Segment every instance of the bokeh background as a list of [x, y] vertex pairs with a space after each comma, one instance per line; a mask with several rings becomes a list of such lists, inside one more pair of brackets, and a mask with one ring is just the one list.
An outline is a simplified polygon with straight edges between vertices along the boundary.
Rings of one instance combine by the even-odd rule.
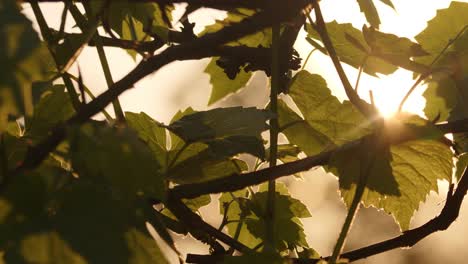
[[[120, 98], [124, 111], [145, 112], [158, 121], [167, 123], [178, 110], [192, 107], [199, 111], [215, 107], [241, 105], [263, 108], [268, 101], [268, 78], [262, 73], [257, 73], [244, 89], [222, 101], [208, 107], [207, 104], [211, 88], [208, 75], [203, 72], [210, 59], [195, 61], [173, 62], [137, 83], [134, 88], [123, 94]], [[292, 177], [281, 179], [288, 185], [292, 195], [306, 204], [313, 217], [303, 220], [309, 245], [325, 256], [331, 253], [346, 215], [346, 208], [340, 199], [336, 177], [317, 168], [303, 174], [303, 180]], [[426, 263], [468, 263], [468, 254], [466, 239], [468, 235], [468, 201], [462, 205], [460, 216], [447, 231], [433, 234], [410, 249], [396, 249], [355, 263]], [[450, 0], [393, 0], [395, 11], [379, 1], [375, 1], [381, 17], [381, 31], [407, 37], [411, 39], [425, 28], [427, 21], [434, 17], [437, 9], [449, 7]], [[345, 251], [358, 248], [396, 236], [400, 234], [399, 228], [390, 216], [374, 208], [362, 208], [358, 213], [346, 244]], [[367, 100], [369, 88], [373, 90], [375, 101], [385, 115], [389, 115], [396, 110], [401, 99], [413, 82], [411, 72], [401, 69], [391, 75], [378, 78], [363, 75], [360, 84], [360, 92], [362, 97]], [[96, 95], [108, 88], [97, 55], [96, 48], [86, 47], [71, 71], [77, 75], [77, 65], [79, 65], [85, 83]], [[341, 23], [348, 22], [360, 29], [366, 23], [364, 15], [360, 12], [356, 0], [321, 0], [322, 9], [326, 22], [336, 20]], [[305, 68], [309, 71], [324, 76], [333, 93], [342, 100], [346, 99], [344, 91], [329, 58], [315, 51]], [[417, 227], [437, 215], [443, 207], [448, 186], [447, 182], [439, 182], [439, 194], [431, 193], [413, 217], [411, 227]], [[134, 60], [124, 51], [116, 48], [106, 48], [114, 80], [118, 80], [131, 70], [141, 58]], [[189, 17], [191, 22], [196, 22], [195, 31], [199, 32], [207, 25], [214, 23], [215, 19], [222, 19], [226, 13], [205, 9], [196, 12]], [[50, 27], [58, 28], [63, 5], [59, 3], [46, 3], [41, 5]], [[207, 253], [208, 247], [190, 238], [177, 237], [178, 245], [182, 253]], [[425, 101], [421, 94], [425, 88], [423, 84], [415, 91], [407, 102], [405, 110], [422, 115]], [[212, 204], [201, 209], [200, 213], [206, 221], [216, 226], [221, 222], [218, 208], [217, 195], [212, 195]], [[295, 46], [303, 59], [313, 49], [305, 40], [306, 33], [302, 31]], [[351, 81], [356, 80], [357, 70], [345, 65], [345, 69]], [[78, 32], [70, 15], [66, 26], [67, 32]], [[25, 3], [23, 11], [37, 27], [30, 7]], [[168, 248], [163, 246], [168, 258], [177, 264], [177, 256]], [[173, 15], [176, 19], [181, 15], [184, 5], [178, 5]], [[109, 113], [113, 112], [110, 106]]]

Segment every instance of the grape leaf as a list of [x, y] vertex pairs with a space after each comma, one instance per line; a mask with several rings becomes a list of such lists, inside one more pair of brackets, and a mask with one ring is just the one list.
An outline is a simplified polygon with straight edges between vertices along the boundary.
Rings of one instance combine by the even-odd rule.
[[170, 124], [167, 128], [187, 142], [205, 141], [217, 138], [226, 138], [232, 136], [247, 136], [260, 137], [260, 133], [267, 129], [266, 121], [272, 116], [268, 111], [253, 108], [231, 107], [229, 108], [219, 108], [187, 115]]
[[[136, 40], [141, 41], [148, 37], [145, 29], [152, 25], [154, 29], [155, 25], [161, 30], [170, 26], [164, 20], [162, 10], [154, 3], [135, 3], [128, 0], [122, 1], [114, 1], [104, 8], [106, 16], [103, 19], [110, 27], [113, 30], [123, 39], [128, 40]], [[92, 8], [93, 12], [99, 13], [103, 5], [106, 5], [105, 1], [91, 1]], [[171, 18], [171, 12], [173, 8], [170, 4], [164, 11], [170, 20]], [[136, 55], [134, 50], [126, 50], [134, 59]]]
[[365, 15], [366, 19], [372, 27], [376, 28], [378, 29], [381, 22], [376, 8], [373, 2], [373, 0], [357, 0], [358, 3], [360, 7], [361, 13], [362, 11]]
[[[419, 139], [391, 146], [384, 151], [376, 152], [371, 152], [374, 157], [374, 161], [370, 168], [367, 182], [362, 201], [365, 206], [372, 206], [384, 209], [387, 213], [392, 214], [402, 230], [407, 230], [414, 212], [419, 208], [419, 204], [424, 201], [430, 191], [437, 191], [437, 180], [449, 180], [452, 176], [452, 152], [448, 146], [435, 140], [425, 139]], [[370, 150], [368, 146], [361, 144], [361, 145], [334, 153], [330, 161], [329, 165], [335, 175], [339, 177], [341, 194], [345, 202], [349, 206], [353, 198], [362, 168], [360, 161], [369, 155]], [[395, 126], [390, 126], [387, 133], [395, 133]], [[406, 123], [404, 119], [397, 122]]]
[[[208, 103], [210, 105], [224, 98], [228, 95], [236, 92], [245, 86], [251, 78], [253, 74], [249, 72], [246, 72], [241, 69], [240, 71], [234, 79], [230, 79], [226, 74], [223, 69], [216, 64], [216, 62], [220, 58], [215, 56], [210, 62], [205, 69], [204, 72], [210, 75], [210, 82], [212, 86], [212, 91]], [[217, 20], [214, 24], [207, 26], [200, 36], [209, 33], [215, 32], [230, 24], [239, 22], [255, 13], [254, 11], [246, 9], [238, 9], [228, 12], [226, 19], [221, 20]], [[266, 29], [250, 35], [247, 35], [235, 41], [226, 44], [231, 46], [244, 45], [251, 47], [256, 47], [260, 46], [267, 47], [271, 45], [271, 29]]]
[[34, 113], [32, 117], [26, 119], [26, 129], [25, 136], [36, 141], [37, 141], [48, 135], [53, 127], [57, 124], [66, 120], [72, 116], [75, 112], [68, 93], [65, 92], [65, 86], [61, 85], [55, 85], [50, 87], [43, 92], [39, 101], [34, 107]]
[[[339, 58], [342, 62], [346, 63], [355, 68], [359, 68], [365, 61], [363, 71], [371, 75], [376, 76], [376, 73], [380, 73], [388, 75], [396, 71], [397, 67], [381, 59], [370, 54], [370, 48], [366, 43], [364, 38], [362, 32], [355, 28], [349, 23], [340, 24], [335, 21], [326, 23], [327, 30]], [[319, 41], [321, 36], [310, 26], [307, 27], [308, 36]], [[325, 50], [319, 49], [323, 52]]]
[[449, 42], [452, 39], [465, 27], [468, 25], [468, 3], [456, 1], [452, 1], [448, 8], [438, 10], [435, 17], [429, 21], [427, 27], [415, 37], [415, 38], [430, 55], [425, 57], [416, 59], [417, 62], [428, 65], [433, 61]]
[[113, 263], [168, 263], [161, 251], [149, 235], [144, 226], [144, 222], [137, 210], [124, 206], [121, 202], [114, 199], [109, 191], [89, 184], [82, 180], [76, 180], [57, 167], [52, 166], [48, 163], [44, 165], [38, 170], [39, 174], [35, 172], [16, 176], [8, 187], [7, 191], [0, 197], [0, 229], [3, 235], [0, 241], [0, 247], [5, 250], [5, 263], [37, 263], [41, 260], [45, 263], [101, 263], [109, 261]]
[[[155, 155], [157, 160], [162, 164], [162, 169], [169, 179], [179, 183], [197, 182], [218, 177], [223, 177], [228, 175], [246, 170], [246, 166], [244, 162], [230, 157], [243, 153], [248, 153], [260, 157], [264, 157], [264, 149], [262, 140], [258, 137], [237, 135], [217, 138], [210, 139], [203, 142], [187, 143], [175, 134], [171, 134], [172, 145], [170, 151], [167, 147], [165, 129], [163, 125], [155, 121], [150, 117], [143, 113], [137, 114], [127, 112], [128, 124], [130, 127], [136, 130], [142, 140], [149, 145]], [[189, 117], [189, 113], [196, 113], [190, 109], [184, 113], [181, 112], [175, 116], [176, 122], [184, 117]]]
[[456, 105], [458, 100], [457, 95], [456, 89], [454, 81], [450, 78], [444, 78], [443, 80], [437, 81], [429, 81], [427, 89], [424, 91], [423, 95], [426, 100], [426, 104], [424, 110], [425, 115], [431, 120], [447, 120], [454, 105]]
[[[251, 247], [256, 245], [265, 238], [265, 217], [266, 213], [265, 208], [267, 196], [266, 184], [260, 186], [259, 191], [250, 197], [245, 197], [245, 191], [239, 191], [232, 194], [225, 193], [220, 198], [220, 210], [222, 215], [227, 211], [227, 220], [234, 222], [227, 225], [228, 230], [231, 235], [235, 234], [239, 224], [238, 222], [242, 217], [243, 223], [240, 230], [239, 241]], [[275, 198], [275, 243], [278, 250], [282, 251], [293, 245], [302, 246], [307, 246], [304, 230], [299, 218], [311, 217], [310, 213], [304, 204], [298, 200], [291, 197], [284, 184], [278, 183]], [[224, 206], [228, 205], [227, 209]]]
[[366, 120], [359, 111], [354, 108], [350, 102], [346, 101], [340, 103], [338, 99], [332, 95], [324, 79], [320, 76], [315, 74], [311, 74], [306, 71], [301, 71], [294, 76], [289, 89], [289, 94], [301, 112], [304, 117], [305, 123], [292, 110], [288, 109], [286, 105], [280, 103], [280, 125], [293, 124], [282, 131], [288, 138], [290, 142], [297, 145], [308, 155], [313, 155], [318, 153], [325, 149], [345, 143], [359, 138], [368, 133], [370, 130]]
[[[285, 250], [285, 249], [295, 245], [297, 246], [308, 247], [302, 223], [299, 218], [303, 218], [312, 217], [306, 206], [300, 201], [291, 197], [287, 191], [287, 187], [283, 186], [279, 183], [278, 190], [275, 194], [275, 229], [274, 234], [275, 244], [279, 251]], [[261, 238], [266, 238], [266, 221], [265, 217], [268, 192], [264, 183], [258, 192], [253, 195], [251, 199], [251, 212], [256, 215], [258, 219], [247, 217], [246, 224], [249, 231], [255, 236]]]
[[138, 134], [139, 138], [143, 140], [149, 147], [153, 151], [154, 156], [163, 167], [163, 172], [167, 166], [167, 158], [166, 133], [166, 129], [159, 123], [146, 114], [142, 112], [138, 113], [126, 112], [125, 115], [128, 126], [135, 130]]
[[166, 184], [164, 179], [159, 170], [160, 166], [153, 156], [149, 148], [141, 142], [133, 132], [124, 128], [115, 129], [95, 122], [90, 124], [87, 124], [78, 130], [72, 132], [70, 138], [70, 151], [72, 158], [72, 166], [82, 178], [94, 181], [98, 184], [110, 185], [116, 195], [126, 200], [132, 201], [136, 196], [152, 197], [164, 201], [165, 197]]
[[215, 155], [205, 144], [199, 143], [195, 143], [188, 146], [169, 169], [167, 173], [169, 179], [180, 184], [185, 184], [205, 181], [211, 179], [220, 178], [241, 172], [247, 169], [245, 162], [241, 160], [233, 158], [233, 159]]
[[253, 248], [262, 243], [262, 239], [255, 237], [251, 233], [247, 228], [245, 222], [245, 217], [249, 216], [251, 218], [257, 218], [255, 215], [251, 214], [247, 204], [248, 203], [247, 194], [248, 192], [245, 190], [240, 190], [235, 192], [229, 193], [223, 193], [219, 198], [220, 212], [222, 215], [227, 214], [227, 221], [229, 221], [226, 225], [229, 234], [235, 238], [237, 230], [239, 227], [238, 241], [251, 248]]
[[231, 80], [225, 73], [223, 69], [219, 67], [216, 62], [220, 57], [216, 57], [211, 59], [210, 63], [208, 65], [205, 69], [204, 72], [210, 75], [210, 82], [213, 88], [207, 105], [211, 105], [216, 102], [222, 99], [228, 95], [236, 92], [240, 89], [246, 86], [246, 85], [251, 78], [252, 77], [252, 73], [241, 70], [237, 75], [235, 79]]
[[428, 53], [417, 43], [413, 42], [407, 38], [399, 37], [393, 34], [385, 33], [378, 31], [371, 27], [367, 28], [365, 25], [363, 28], [363, 35], [366, 42], [371, 50], [371, 54], [382, 56], [386, 58], [391, 58], [395, 62], [402, 61], [406, 61], [413, 57], [418, 57], [428, 55]]
[[32, 27], [32, 23], [18, 10], [17, 4], [13, 1], [8, 1], [0, 5], [0, 107], [0, 132], [5, 129], [8, 114], [24, 114], [31, 115], [33, 110], [32, 107], [32, 100], [31, 85], [33, 81], [41, 80], [47, 76], [47, 72], [50, 67], [50, 59], [48, 51], [40, 40], [36, 32]]

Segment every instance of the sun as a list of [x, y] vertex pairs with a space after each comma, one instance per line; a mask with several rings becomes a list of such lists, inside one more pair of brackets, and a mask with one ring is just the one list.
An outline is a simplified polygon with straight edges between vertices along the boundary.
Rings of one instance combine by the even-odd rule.
[[[369, 98], [369, 91], [372, 91], [375, 106], [376, 106], [380, 113], [385, 118], [391, 118], [396, 114], [403, 99], [415, 82], [413, 78], [413, 73], [407, 70], [399, 69], [393, 74], [386, 76], [382, 76], [379, 78], [372, 78], [378, 80], [368, 80], [360, 83], [360, 91], [359, 93], [362, 98]], [[402, 112], [407, 112], [418, 115], [424, 116], [423, 109], [424, 109], [425, 101], [422, 95], [426, 86], [423, 84], [416, 87], [416, 88], [409, 96], [403, 105]]]

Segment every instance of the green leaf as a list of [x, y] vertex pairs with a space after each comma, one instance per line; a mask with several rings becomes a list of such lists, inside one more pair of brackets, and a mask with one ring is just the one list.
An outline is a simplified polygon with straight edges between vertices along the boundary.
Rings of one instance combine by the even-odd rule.
[[224, 138], [232, 136], [247, 136], [260, 137], [260, 133], [267, 129], [266, 121], [272, 116], [268, 111], [253, 108], [231, 107], [229, 108], [219, 108], [187, 115], [172, 123], [167, 127], [170, 131], [182, 138], [186, 142], [194, 142], [211, 140], [217, 138]]
[[[366, 187], [362, 199], [364, 205], [384, 209], [387, 213], [392, 214], [402, 230], [407, 230], [414, 212], [419, 208], [419, 204], [425, 200], [430, 191], [437, 191], [437, 180], [450, 180], [452, 176], [452, 152], [448, 146], [435, 140], [419, 139], [391, 146], [384, 151], [371, 152], [374, 161], [370, 168]], [[361, 145], [334, 153], [329, 164], [335, 174], [339, 177], [341, 194], [345, 202], [349, 206], [353, 198], [361, 173], [361, 161], [369, 155], [370, 150], [368, 144]], [[394, 127], [390, 127], [386, 133], [395, 133]], [[403, 123], [407, 121], [399, 120]]]
[[[338, 56], [341, 61], [350, 65], [355, 68], [359, 68], [365, 60], [363, 71], [371, 75], [376, 76], [376, 73], [380, 73], [388, 75], [396, 71], [398, 67], [388, 63], [381, 59], [371, 55], [370, 52], [370, 48], [366, 43], [364, 38], [362, 32], [355, 28], [349, 23], [340, 24], [335, 21], [326, 23], [327, 30]], [[307, 26], [307, 31], [310, 37], [317, 40], [321, 40], [319, 35], [311, 26]]]
[[202, 195], [198, 197], [191, 199], [183, 199], [183, 201], [187, 207], [191, 209], [192, 211], [196, 211], [200, 208], [209, 204], [210, 204], [211, 200], [211, 198], [209, 194], [205, 195]]
[[[237, 229], [239, 228], [239, 232], [238, 241], [251, 248], [253, 248], [262, 243], [262, 239], [254, 236], [251, 233], [247, 228], [245, 221], [246, 217], [258, 219], [255, 215], [250, 212], [248, 205], [249, 200], [247, 198], [248, 191], [244, 190], [240, 190], [235, 192], [229, 193], [224, 193], [219, 197], [220, 212], [223, 216], [227, 212], [227, 220], [230, 222], [226, 225], [228, 233], [232, 236], [235, 237]], [[226, 205], [227, 211], [224, 210]]]
[[32, 27], [31, 21], [26, 18], [18, 9], [16, 2], [12, 1], [8, 1], [0, 5], [0, 106], [0, 131], [4, 131], [6, 124], [6, 118], [8, 114], [24, 114], [31, 115], [33, 110], [32, 107], [32, 100], [31, 85], [33, 81], [40, 80], [46, 77], [50, 65], [49, 54], [45, 46], [41, 43], [37, 34]]
[[75, 112], [68, 93], [65, 92], [65, 86], [61, 85], [55, 85], [50, 87], [43, 92], [39, 101], [34, 107], [34, 113], [32, 117], [26, 119], [26, 129], [25, 136], [34, 140], [37, 141], [48, 135], [53, 127], [59, 123], [69, 119]]
[[[237, 23], [255, 14], [255, 11], [243, 8], [239, 8], [228, 12], [226, 19], [220, 20], [216, 20], [214, 24], [205, 27], [204, 31], [199, 34], [199, 36], [205, 35], [207, 33], [212, 33], [217, 31], [226, 26], [232, 24]], [[251, 47], [257, 47], [260, 45], [267, 47], [271, 45], [271, 29], [269, 28], [262, 31], [257, 32], [243, 37], [235, 41], [226, 44], [232, 46], [241, 45], [245, 45]]]
[[126, 112], [125, 115], [128, 126], [135, 130], [138, 134], [139, 138], [141, 139], [149, 146], [158, 162], [165, 168], [167, 165], [167, 161], [166, 130], [161, 123], [159, 123], [143, 112], [138, 113]]
[[[129, 40], [136, 40], [140, 41], [147, 38], [147, 34], [144, 30], [151, 25], [153, 30], [157, 26], [158, 32], [154, 33], [161, 33], [162, 29], [171, 26], [166, 24], [163, 18], [162, 10], [154, 3], [135, 3], [129, 0], [125, 0], [123, 1], [113, 1], [107, 6], [105, 12], [107, 16], [105, 20], [113, 31], [115, 31], [122, 39]], [[94, 12], [99, 14], [103, 5], [106, 5], [105, 1], [91, 1], [92, 8]], [[168, 6], [165, 11], [169, 19], [171, 19], [172, 6]], [[129, 53], [134, 59], [136, 54], [133, 50], [128, 50]]]
[[433, 61], [449, 42], [452, 39], [468, 24], [468, 3], [456, 1], [452, 1], [448, 8], [438, 10], [435, 17], [429, 21], [427, 27], [415, 37], [415, 38], [430, 55], [416, 60], [418, 62], [428, 65]]
[[[246, 170], [246, 166], [244, 162], [230, 157], [243, 153], [248, 153], [260, 157], [264, 157], [264, 149], [262, 139], [252, 136], [231, 136], [211, 139], [207, 140], [203, 143], [187, 143], [177, 136], [171, 133], [171, 139], [172, 143], [171, 150], [168, 150], [166, 144], [166, 131], [163, 125], [154, 120], [144, 113], [136, 114], [128, 112], [126, 114], [128, 126], [136, 130], [139, 136], [153, 151], [156, 158], [162, 165], [162, 169], [170, 180], [180, 183], [198, 182], [219, 177], [223, 177]], [[196, 112], [189, 108], [187, 111], [176, 114], [174, 123]]]
[[[210, 82], [212, 85], [212, 91], [208, 103], [209, 106], [230, 94], [238, 91], [245, 86], [252, 77], [252, 73], [247, 73], [242, 69], [237, 75], [235, 79], [231, 80], [225, 73], [223, 69], [216, 64], [216, 62], [220, 58], [215, 56], [210, 62], [205, 69], [204, 72], [210, 75]], [[216, 20], [214, 24], [207, 26], [203, 32], [198, 35], [200, 36], [209, 33], [213, 33], [230, 24], [239, 22], [255, 13], [253, 10], [243, 9], [242, 8], [228, 12], [227, 17], [222, 20]], [[253, 34], [245, 36], [235, 41], [226, 44], [231, 46], [244, 45], [251, 47], [257, 47], [260, 45], [264, 47], [269, 47], [271, 44], [271, 29], [265, 29], [265, 30], [257, 32]]]
[[358, 3], [360, 7], [361, 13], [362, 11], [365, 15], [366, 19], [370, 24], [371, 26], [378, 29], [381, 22], [376, 8], [373, 2], [373, 0], [357, 0]]
[[427, 88], [423, 94], [426, 100], [426, 104], [424, 110], [424, 112], [428, 119], [440, 121], [447, 120], [450, 115], [451, 109], [456, 105], [458, 100], [456, 88], [456, 84], [454, 82], [451, 78], [444, 78], [443, 80], [437, 81], [430, 81]]
[[[303, 226], [299, 218], [304, 218], [311, 217], [311, 215], [304, 204], [300, 201], [291, 197], [288, 193], [275, 192], [275, 221], [274, 225], [275, 229], [274, 234], [275, 244], [278, 250], [282, 251], [293, 246], [298, 246], [307, 247], [308, 245], [305, 236]], [[250, 209], [257, 218], [247, 217], [246, 222], [248, 230], [255, 236], [262, 239], [266, 237], [266, 217], [266, 208], [268, 192], [265, 187], [265, 191], [261, 189], [252, 196]], [[281, 190], [281, 186], [277, 189]]]
[[456, 164], [455, 176], [458, 182], [460, 180], [468, 165], [468, 153], [464, 153], [459, 156], [457, 161]]
[[252, 73], [241, 70], [237, 75], [235, 79], [231, 80], [226, 74], [223, 69], [216, 64], [216, 61], [220, 58], [218, 57], [212, 58], [210, 62], [206, 68], [205, 68], [204, 72], [210, 75], [210, 82], [212, 86], [212, 91], [208, 102], [208, 106], [222, 99], [228, 95], [236, 92], [240, 89], [246, 86], [246, 85], [251, 78], [252, 77]]
[[[244, 161], [236, 159], [232, 159], [216, 155], [207, 145], [200, 143], [193, 143], [188, 146], [177, 159], [173, 166], [170, 167], [167, 173], [169, 179], [180, 184], [185, 184], [206, 181], [211, 179], [220, 178], [241, 172], [247, 169], [247, 167]], [[172, 161], [176, 155], [171, 155]]]
[[83, 180], [74, 179], [59, 168], [48, 163], [44, 165], [36, 172], [20, 175], [11, 181], [6, 192], [0, 196], [0, 229], [3, 235], [0, 241], [0, 247], [5, 250], [5, 259], [7, 263], [104, 263], [108, 261], [115, 263], [168, 263], [162, 253], [146, 230], [138, 209], [127, 207], [113, 197], [112, 193], [100, 187], [91, 185]]
[[[220, 208], [221, 214], [225, 214], [225, 206], [228, 205], [227, 212], [227, 220], [234, 222], [227, 225], [228, 231], [231, 235], [234, 235], [238, 226], [238, 221], [243, 218], [239, 240], [240, 241], [250, 247], [258, 246], [256, 245], [266, 237], [265, 229], [266, 203], [267, 195], [266, 184], [260, 186], [259, 191], [250, 197], [245, 196], [245, 191], [239, 191], [231, 194], [227, 192], [220, 197]], [[299, 218], [305, 218], [311, 216], [306, 206], [300, 201], [291, 197], [285, 185], [277, 182], [277, 189], [275, 195], [275, 244], [280, 252], [295, 245], [307, 247], [304, 230]]]
[[72, 166], [83, 179], [91, 180], [99, 184], [110, 185], [117, 196], [125, 200], [131, 201], [138, 196], [151, 197], [164, 201], [166, 186], [165, 180], [159, 171], [160, 166], [153, 156], [149, 148], [141, 142], [133, 132], [124, 128], [112, 128], [96, 122], [84, 125], [80, 130], [72, 131], [70, 139], [70, 152], [72, 156]]
[[[428, 27], [415, 37], [422, 46], [432, 54], [417, 61], [419, 62], [429, 64], [447, 47], [446, 51], [440, 57], [435, 63], [433, 68], [440, 68], [445, 70], [432, 74], [428, 88], [424, 94], [426, 101], [426, 105], [424, 111], [428, 118], [440, 121], [448, 120], [450, 121], [462, 119], [468, 117], [468, 108], [466, 103], [468, 91], [468, 32], [467, 28], [468, 22], [468, 4], [454, 1], [448, 8], [439, 10], [434, 18], [428, 22]], [[464, 152], [468, 150], [467, 133], [462, 133], [454, 135], [454, 141], [459, 151]]]
[[280, 126], [282, 127], [288, 124], [293, 124], [282, 131], [287, 136], [289, 141], [298, 146], [308, 155], [313, 155], [318, 153], [325, 149], [340, 145], [359, 138], [370, 132], [369, 125], [366, 120], [359, 111], [352, 106], [347, 100], [341, 103], [337, 98], [333, 96], [324, 79], [319, 75], [311, 74], [306, 71], [300, 71], [293, 79], [289, 89], [291, 97], [303, 115], [305, 122], [283, 104], [280, 103]]
[[368, 44], [371, 50], [371, 54], [379, 55], [387, 58], [391, 58], [393, 62], [394, 61], [408, 61], [412, 57], [418, 57], [428, 55], [419, 44], [413, 42], [407, 38], [399, 37], [393, 34], [391, 34], [380, 32], [371, 27], [367, 28], [365, 25], [363, 28], [363, 35], [367, 44]]
[[[284, 163], [286, 163], [294, 161], [299, 159], [298, 156], [301, 151], [301, 149], [295, 145], [291, 144], [280, 144], [282, 145], [278, 145], [277, 158]], [[265, 151], [266, 155], [265, 160], [269, 160], [270, 150], [269, 148]]]

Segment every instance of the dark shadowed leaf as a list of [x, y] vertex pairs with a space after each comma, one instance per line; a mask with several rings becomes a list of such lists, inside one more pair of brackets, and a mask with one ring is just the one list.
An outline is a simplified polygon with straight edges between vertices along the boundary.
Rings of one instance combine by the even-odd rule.
[[225, 138], [231, 136], [250, 136], [259, 137], [261, 132], [268, 128], [266, 122], [272, 115], [267, 111], [254, 108], [231, 107], [229, 108], [219, 108], [187, 115], [169, 125], [168, 129], [180, 137], [187, 142], [193, 142], [211, 140], [217, 138]]
[[82, 178], [90, 180], [100, 184], [108, 185], [117, 196], [125, 200], [131, 200], [138, 196], [151, 197], [164, 201], [165, 197], [166, 182], [160, 171], [160, 166], [154, 157], [150, 149], [138, 139], [137, 135], [125, 128], [111, 128], [101, 123], [96, 122], [87, 124], [78, 130], [72, 131], [70, 138], [70, 150], [72, 157], [72, 166]]
[[49, 54], [46, 48], [40, 41], [36, 32], [32, 27], [31, 21], [21, 14], [15, 1], [6, 1], [0, 5], [0, 132], [5, 129], [8, 114], [32, 114], [32, 98], [31, 85], [33, 81], [41, 80], [46, 77], [50, 64], [50, 59]]
[[47, 136], [55, 125], [66, 120], [72, 116], [75, 112], [68, 93], [65, 92], [65, 86], [61, 85], [55, 85], [50, 87], [43, 92], [39, 101], [34, 107], [34, 113], [32, 117], [26, 119], [26, 129], [25, 136], [34, 140], [39, 140]]

